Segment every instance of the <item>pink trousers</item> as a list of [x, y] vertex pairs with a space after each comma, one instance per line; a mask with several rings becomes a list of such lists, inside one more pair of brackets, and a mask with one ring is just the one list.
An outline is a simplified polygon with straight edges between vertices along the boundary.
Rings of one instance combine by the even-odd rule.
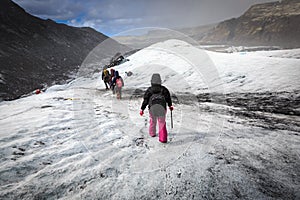
[[156, 135], [156, 126], [158, 121], [159, 133], [159, 141], [164, 143], [167, 142], [167, 137], [166, 120], [165, 122], [166, 117], [165, 116], [161, 117], [157, 117], [153, 116], [150, 112], [150, 120], [149, 133], [151, 137], [155, 137]]

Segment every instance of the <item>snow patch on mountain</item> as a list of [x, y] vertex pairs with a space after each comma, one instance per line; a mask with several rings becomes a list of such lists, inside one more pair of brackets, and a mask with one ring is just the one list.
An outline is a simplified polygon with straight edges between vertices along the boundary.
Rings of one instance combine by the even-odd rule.
[[[170, 88], [175, 92], [189, 92], [195, 94], [205, 92], [222, 92], [226, 93], [235, 92], [261, 92], [272, 91], [276, 92], [283, 91], [291, 91], [298, 90], [300, 71], [299, 60], [295, 59], [279, 58], [289, 55], [289, 57], [297, 57], [299, 50], [282, 51], [276, 52], [272, 51], [267, 56], [265, 52], [247, 53], [232, 53], [234, 54], [212, 52], [199, 49], [185, 42], [177, 40], [169, 40], [164, 42], [158, 43], [142, 50], [129, 57], [129, 61], [115, 68], [125, 75], [126, 70], [134, 72], [134, 76], [125, 78], [125, 82], [128, 82], [126, 86], [133, 88], [149, 86], [150, 80], [152, 73], [160, 72], [163, 80], [163, 84]], [[276, 55], [279, 57], [269, 57], [269, 55]]]

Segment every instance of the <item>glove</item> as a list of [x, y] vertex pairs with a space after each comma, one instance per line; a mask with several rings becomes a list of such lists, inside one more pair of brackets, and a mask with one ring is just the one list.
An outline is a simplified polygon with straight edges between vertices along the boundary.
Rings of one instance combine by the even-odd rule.
[[171, 106], [169, 107], [170, 111], [173, 111], [175, 109], [173, 108], [175, 107]]
[[143, 110], [140, 110], [140, 116], [143, 116], [144, 112]]

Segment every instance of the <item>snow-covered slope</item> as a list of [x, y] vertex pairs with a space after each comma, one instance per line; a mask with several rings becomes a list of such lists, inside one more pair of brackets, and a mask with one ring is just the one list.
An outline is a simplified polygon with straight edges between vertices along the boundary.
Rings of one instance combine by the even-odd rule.
[[[299, 83], [296, 77], [299, 72], [296, 59], [278, 58], [270, 58], [259, 55], [224, 54], [202, 51], [180, 41], [171, 40], [163, 43], [156, 44], [129, 57], [130, 61], [116, 67], [122, 74], [126, 71], [132, 71], [134, 76], [126, 77], [122, 101], [117, 100], [110, 91], [106, 91], [98, 73], [90, 77], [79, 77], [69, 84], [53, 86], [43, 93], [12, 101], [0, 103], [1, 116], [0, 121], [0, 199], [195, 199], [268, 199], [272, 198], [293, 199], [299, 198], [300, 171], [299, 156], [300, 149], [299, 130], [300, 124], [298, 115], [289, 115], [266, 112], [250, 112], [242, 106], [235, 107], [211, 102], [199, 103], [193, 94], [212, 91], [227, 92], [296, 90]], [[174, 128], [170, 127], [170, 113], [167, 113], [167, 127], [169, 131], [168, 144], [160, 144], [157, 137], [153, 138], [148, 136], [148, 110], [143, 118], [138, 115], [142, 99], [138, 90], [149, 86], [152, 72], [159, 72], [163, 75], [164, 83], [182, 101], [175, 101], [175, 108], [173, 112]], [[240, 95], [230, 97], [232, 101], [239, 101]], [[270, 101], [266, 95], [263, 103]], [[219, 78], [214, 76], [220, 73]]]
[[251, 52], [249, 54], [260, 56], [276, 57], [281, 58], [287, 58], [296, 59], [300, 59], [300, 49], [293, 49], [289, 50], [284, 50], [268, 51]]
[[[300, 68], [297, 50], [289, 52], [289, 58], [272, 57], [267, 56], [265, 52], [249, 53], [236, 53], [230, 54], [205, 51], [192, 46], [182, 41], [174, 40], [169, 40], [164, 42], [156, 44], [144, 49], [129, 57], [130, 61], [121, 65], [117, 68], [123, 75], [125, 71], [133, 71], [134, 77], [128, 77], [128, 81], [127, 87], [145, 87], [149, 85], [150, 80], [152, 73], [158, 72], [162, 75], [164, 82], [163, 84], [169, 87], [172, 91], [198, 93], [203, 92], [213, 92], [215, 91], [228, 93], [235, 92], [255, 92], [278, 91], [291, 91], [298, 90], [300, 83]], [[273, 54], [279, 54], [286, 55], [283, 51], [276, 53], [273, 50]]]

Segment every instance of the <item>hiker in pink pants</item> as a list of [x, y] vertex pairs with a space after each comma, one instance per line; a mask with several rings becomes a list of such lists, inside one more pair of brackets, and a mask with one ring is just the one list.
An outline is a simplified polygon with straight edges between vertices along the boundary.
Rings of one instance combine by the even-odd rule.
[[161, 85], [161, 78], [159, 74], [153, 74], [151, 80], [151, 87], [148, 88], [144, 95], [144, 99], [141, 108], [140, 113], [141, 117], [144, 113], [144, 109], [148, 106], [150, 115], [150, 117], [149, 135], [155, 138], [156, 134], [156, 127], [158, 121], [158, 127], [159, 141], [163, 143], [167, 143], [167, 137], [166, 120], [165, 122], [166, 116], [166, 106], [168, 105], [169, 108], [172, 112], [173, 108], [170, 94], [167, 88]]
[[157, 121], [158, 123], [159, 141], [164, 142], [168, 141], [167, 140], [167, 132], [166, 125], [165, 116], [157, 117], [150, 113], [150, 119], [149, 134], [151, 137], [155, 137], [156, 135], [156, 131]]

